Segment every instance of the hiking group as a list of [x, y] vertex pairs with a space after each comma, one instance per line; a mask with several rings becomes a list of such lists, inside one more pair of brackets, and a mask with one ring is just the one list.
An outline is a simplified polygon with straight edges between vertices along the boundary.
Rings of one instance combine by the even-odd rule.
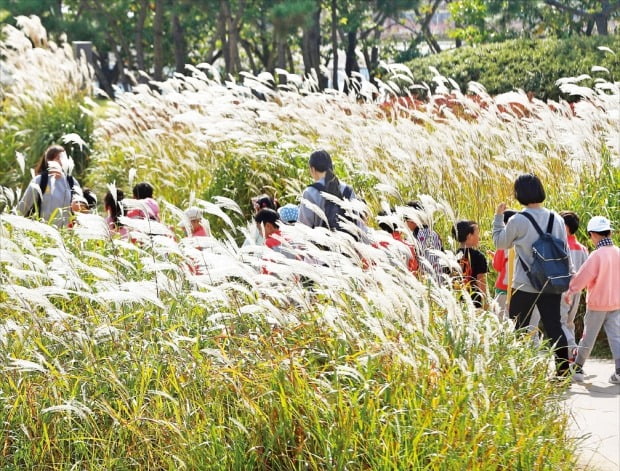
[[[313, 183], [305, 187], [298, 206], [290, 203], [280, 207], [273, 198], [263, 195], [253, 199], [253, 222], [244, 245], [263, 245], [290, 258], [303, 258], [288, 234], [282, 232], [283, 225], [301, 225], [312, 229], [323, 228], [325, 245], [316, 244], [324, 250], [336, 250], [329, 242], [329, 237], [354, 244], [367, 244], [388, 254], [391, 261], [417, 277], [434, 283], [449, 284], [463, 294], [460, 298], [478, 308], [489, 309], [512, 320], [518, 332], [537, 332], [539, 321], [554, 351], [557, 377], [584, 381], [583, 367], [591, 352], [600, 329], [604, 326], [615, 363], [615, 370], [609, 378], [610, 382], [620, 385], [620, 250], [611, 240], [612, 225], [605, 216], [593, 216], [587, 224], [587, 233], [594, 248], [592, 255], [576, 239], [580, 218], [572, 211], [557, 213], [544, 207], [545, 191], [540, 179], [532, 174], [522, 174], [514, 181], [514, 197], [525, 208], [521, 211], [509, 210], [505, 203], [498, 204], [493, 222], [492, 239], [497, 251], [488, 254], [493, 258], [492, 267], [498, 272], [494, 297], [489, 294], [486, 281], [488, 266], [486, 255], [479, 250], [480, 228], [475, 220], [458, 220], [452, 226], [452, 236], [459, 246], [455, 253], [458, 269], [447, 263], [441, 238], [433, 228], [432, 218], [419, 201], [411, 201], [401, 207], [382, 209], [376, 219], [379, 230], [370, 228], [370, 213], [364, 201], [357, 197], [352, 187], [340, 181], [334, 173], [331, 157], [324, 149], [311, 153], [308, 164]], [[72, 214], [96, 211], [97, 199], [93, 192], [81, 186], [71, 175], [71, 160], [62, 146], [54, 145], [47, 149], [37, 167], [35, 175], [16, 207], [23, 216], [39, 217], [61, 228], [75, 224]], [[135, 241], [125, 219], [160, 222], [160, 209], [149, 183], [143, 182], [133, 186], [133, 200], [125, 199], [122, 191], [112, 186], [104, 198], [105, 219], [111, 234]], [[211, 237], [209, 224], [198, 207], [189, 207], [184, 214], [185, 237]], [[576, 343], [574, 322], [583, 288], [587, 290], [583, 335]], [[364, 269], [371, 263], [362, 256], [361, 264]]]

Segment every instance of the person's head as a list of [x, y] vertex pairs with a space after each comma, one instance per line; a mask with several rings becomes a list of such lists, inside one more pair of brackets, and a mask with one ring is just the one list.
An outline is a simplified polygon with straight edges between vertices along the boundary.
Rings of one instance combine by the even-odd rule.
[[331, 157], [327, 151], [323, 150], [318, 150], [311, 153], [309, 160], [309, 166], [311, 175], [314, 180], [317, 181], [324, 177], [325, 190], [324, 191], [335, 196], [342, 197], [340, 190], [340, 182], [333, 172], [333, 163]]
[[84, 196], [77, 194], [73, 196], [70, 207], [73, 213], [87, 213], [90, 211], [88, 202]]
[[251, 199], [252, 204], [255, 214], [259, 211], [264, 208], [268, 208], [270, 209], [277, 210], [278, 206], [275, 199], [266, 194], [262, 194]]
[[111, 218], [115, 221], [124, 214], [124, 210], [121, 202], [124, 198], [124, 194], [122, 190], [117, 189], [114, 193], [112, 191], [108, 191], [104, 197], [104, 209]]
[[397, 229], [396, 224], [392, 221], [388, 221], [388, 216], [390, 216], [394, 213], [389, 213], [384, 210], [382, 210], [377, 213], [377, 218], [379, 227], [384, 231], [388, 232], [389, 234], [393, 234], [396, 229]]
[[143, 182], [136, 184], [133, 188], [133, 199], [144, 199], [153, 197], [153, 188], [151, 184], [147, 182]]
[[290, 203], [281, 207], [277, 210], [279, 215], [282, 222], [286, 224], [293, 224], [298, 220], [299, 209], [297, 205], [291, 204]]
[[602, 216], [593, 216], [589, 221], [587, 225], [587, 231], [590, 238], [595, 245], [601, 240], [610, 236], [612, 231], [611, 222], [606, 217]]
[[83, 190], [83, 196], [86, 201], [88, 205], [88, 209], [91, 211], [96, 209], [98, 201], [96, 194], [89, 188], [85, 187]]
[[580, 220], [576, 213], [569, 211], [563, 211], [559, 213], [563, 219], [568, 232], [570, 235], [574, 235], [577, 231], [579, 227]]
[[[422, 204], [418, 201], [407, 201], [406, 206], [410, 207], [422, 213], [423, 209], [423, 208]], [[416, 222], [410, 218], [405, 218], [405, 221], [410, 231], [415, 232], [418, 228], [418, 226]]]
[[269, 208], [264, 208], [259, 210], [254, 217], [255, 222], [258, 228], [264, 236], [266, 238], [279, 229], [279, 225], [280, 217], [277, 211]]
[[208, 225], [203, 223], [206, 223], [207, 221], [203, 219], [202, 210], [195, 206], [188, 208], [184, 213], [190, 222], [192, 234], [202, 227], [206, 231], [204, 232], [211, 233], [208, 229]]
[[476, 247], [479, 243], [480, 236], [479, 227], [475, 221], [469, 220], [459, 220], [452, 228], [452, 234], [455, 239], [466, 247]]
[[327, 151], [323, 150], [318, 150], [313, 152], [310, 156], [309, 161], [309, 167], [321, 173], [326, 172], [329, 170], [333, 170], [333, 165], [331, 157]]
[[540, 179], [534, 174], [529, 173], [518, 176], [514, 183], [514, 195], [517, 200], [520, 203], [525, 206], [532, 204], [538, 204], [544, 202], [546, 196], [544, 188]]
[[506, 209], [503, 214], [503, 218], [504, 224], [506, 224], [510, 218], [516, 214], [517, 214], [518, 211], [510, 209]]
[[46, 149], [35, 170], [37, 174], [41, 173], [44, 170], [46, 170], [50, 162], [57, 162], [66, 173], [68, 164], [68, 158], [65, 150], [63, 146], [57, 145], [51, 145]]

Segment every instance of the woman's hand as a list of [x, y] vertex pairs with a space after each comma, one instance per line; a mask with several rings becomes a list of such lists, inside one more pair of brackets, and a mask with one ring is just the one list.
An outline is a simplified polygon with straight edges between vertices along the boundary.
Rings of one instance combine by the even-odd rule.
[[498, 215], [502, 215], [505, 211], [507, 206], [506, 203], [502, 202], [497, 206], [495, 214]]
[[48, 164], [47, 168], [49, 176], [53, 177], [54, 178], [58, 178], [62, 177], [63, 173], [62, 169], [60, 165], [57, 161], [52, 160], [48, 162]]

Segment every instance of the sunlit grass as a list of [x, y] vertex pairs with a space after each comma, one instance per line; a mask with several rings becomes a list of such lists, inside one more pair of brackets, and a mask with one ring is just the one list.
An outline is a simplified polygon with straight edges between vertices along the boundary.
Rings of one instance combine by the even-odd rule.
[[[492, 312], [478, 312], [449, 287], [414, 277], [381, 250], [293, 227], [284, 231], [320, 264], [278, 257], [263, 247], [239, 247], [248, 196], [267, 189], [293, 202], [306, 184], [308, 150], [325, 147], [334, 155], [338, 172], [375, 209], [421, 198], [450, 249], [449, 228], [456, 217], [476, 218], [487, 231], [496, 203], [510, 199], [512, 179], [524, 170], [541, 174], [553, 209], [573, 209], [585, 216], [601, 212], [618, 221], [618, 85], [608, 84], [615, 96], [598, 91], [572, 109], [565, 102], [549, 106], [518, 93], [492, 98], [475, 86], [477, 98], [441, 88], [422, 109], [378, 105], [392, 97], [394, 85], [388, 81], [375, 92], [363, 90], [364, 97], [314, 94], [311, 82], [290, 76], [291, 90], [269, 91], [262, 78], [246, 77], [245, 84], [224, 84], [213, 71], [195, 69], [193, 76], [140, 87], [104, 110], [95, 109], [97, 135], [88, 183], [102, 193], [112, 180], [126, 190], [142, 179], [153, 183], [162, 206], [163, 226], [152, 224], [141, 232], [175, 232], [177, 237], [139, 235], [140, 224], [132, 221], [136, 245], [112, 236], [99, 216], [80, 216], [74, 230], [59, 230], [6, 212], [0, 215], [0, 423], [0, 462], [6, 469], [528, 469], [573, 470], [575, 441], [566, 435], [567, 416], [559, 403], [563, 386], [549, 382], [553, 370], [551, 355], [514, 336], [510, 324], [499, 322]], [[181, 236], [182, 209], [191, 203], [204, 208], [218, 234], [202, 252]], [[317, 245], [338, 244], [348, 255], [320, 250]], [[268, 101], [256, 100], [249, 87], [268, 93]], [[460, 107], [444, 106], [447, 91]], [[11, 208], [13, 192], [3, 190], [2, 197]], [[395, 65], [391, 73], [406, 77], [407, 71]], [[518, 114], [510, 103], [522, 105]]]

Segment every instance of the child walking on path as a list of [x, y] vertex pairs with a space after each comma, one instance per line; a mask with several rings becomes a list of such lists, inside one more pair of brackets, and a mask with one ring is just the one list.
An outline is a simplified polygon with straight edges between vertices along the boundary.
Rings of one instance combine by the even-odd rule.
[[586, 288], [587, 292], [586, 299], [587, 310], [584, 321], [584, 333], [579, 343], [573, 376], [574, 380], [580, 382], [584, 380], [583, 366], [590, 355], [592, 349], [601, 327], [604, 325], [610, 347], [615, 363], [615, 371], [609, 379], [609, 383], [620, 384], [620, 249], [614, 245], [610, 237], [611, 233], [611, 222], [603, 216], [595, 216], [588, 222], [587, 229], [590, 239], [595, 246], [595, 250], [580, 268], [571, 281], [568, 290], [564, 296], [565, 301], [569, 300], [572, 295]]
[[[586, 247], [578, 242], [575, 235], [579, 227], [579, 218], [573, 211], [562, 211], [560, 213], [566, 225], [569, 254], [574, 270], [579, 270], [588, 257], [588, 251]], [[578, 310], [580, 299], [580, 292], [576, 292], [567, 302], [563, 299], [561, 305], [561, 316], [562, 326], [566, 337], [569, 350], [569, 360], [574, 361], [575, 352], [577, 347], [575, 336], [575, 326], [574, 322], [576, 314]]]

